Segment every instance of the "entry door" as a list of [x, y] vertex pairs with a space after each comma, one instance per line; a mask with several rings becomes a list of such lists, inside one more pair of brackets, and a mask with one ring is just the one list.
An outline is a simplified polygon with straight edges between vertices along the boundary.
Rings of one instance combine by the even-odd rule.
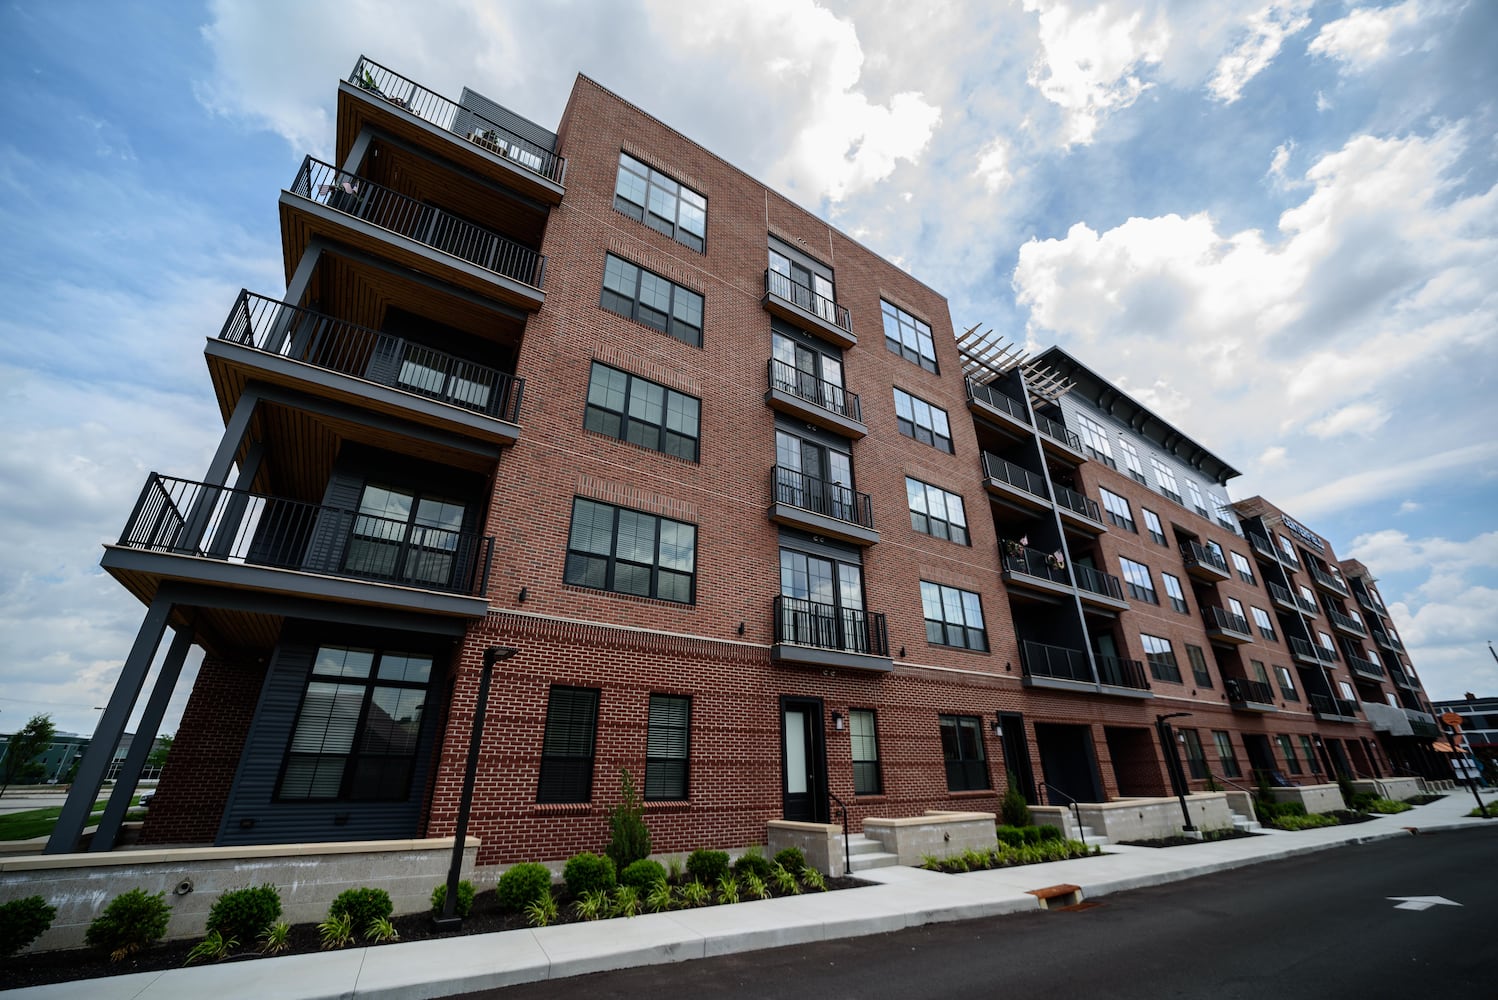
[[1002, 731], [1002, 744], [1006, 769], [1014, 774], [1018, 781], [1020, 790], [1029, 804], [1038, 804], [1030, 757], [1029, 742], [1022, 713], [998, 713]]
[[781, 703], [782, 717], [783, 777], [783, 815], [786, 820], [808, 822], [829, 822], [829, 814], [827, 805], [825, 748], [822, 739], [821, 704], [819, 700], [783, 698]]
[[1262, 777], [1272, 784], [1288, 783], [1276, 772], [1278, 771], [1267, 736], [1260, 734], [1243, 734], [1243, 740], [1249, 761], [1252, 775], [1256, 781]]

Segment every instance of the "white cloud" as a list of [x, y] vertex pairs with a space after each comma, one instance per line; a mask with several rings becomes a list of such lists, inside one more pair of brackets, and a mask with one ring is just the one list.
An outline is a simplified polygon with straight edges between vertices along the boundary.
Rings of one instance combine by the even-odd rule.
[[1306, 425], [1307, 432], [1318, 438], [1328, 439], [1354, 433], [1368, 436], [1386, 423], [1389, 417], [1388, 411], [1381, 406], [1359, 402], [1340, 408]]
[[1001, 137], [991, 141], [980, 150], [974, 174], [990, 194], [998, 193], [1008, 188], [1013, 179], [1009, 166], [1010, 152], [1007, 142]]
[[1266, 176], [1274, 179], [1282, 185], [1285, 181], [1285, 172], [1296, 144], [1292, 141], [1288, 141], [1275, 148]]
[[1302, 31], [1311, 22], [1306, 13], [1312, 0], [1293, 0], [1285, 3], [1272, 3], [1255, 13], [1249, 18], [1244, 38], [1219, 60], [1213, 75], [1207, 84], [1208, 91], [1214, 99], [1230, 104], [1239, 100], [1246, 85], [1272, 63], [1287, 38]]
[[1344, 18], [1325, 24], [1307, 47], [1310, 53], [1337, 60], [1346, 72], [1364, 72], [1385, 58], [1397, 38], [1417, 25], [1430, 14], [1419, 0], [1406, 0], [1406, 2], [1382, 8], [1363, 7], [1353, 10]]
[[1404, 514], [1415, 513], [1422, 509], [1424, 505], [1414, 500], [1405, 500], [1400, 505], [1397, 512], [1399, 514]]
[[1274, 445], [1263, 449], [1256, 462], [1262, 467], [1271, 467], [1284, 465], [1287, 460], [1288, 452], [1284, 446]]

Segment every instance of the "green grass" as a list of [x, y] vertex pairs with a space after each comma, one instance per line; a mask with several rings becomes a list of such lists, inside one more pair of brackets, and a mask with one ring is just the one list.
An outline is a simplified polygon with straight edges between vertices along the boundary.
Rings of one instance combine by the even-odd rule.
[[[57, 806], [19, 812], [0, 816], [0, 841], [25, 840], [50, 835], [63, 807]], [[88, 824], [98, 823], [108, 799], [99, 799], [92, 808]], [[145, 812], [138, 810], [127, 811], [126, 820], [143, 819]]]

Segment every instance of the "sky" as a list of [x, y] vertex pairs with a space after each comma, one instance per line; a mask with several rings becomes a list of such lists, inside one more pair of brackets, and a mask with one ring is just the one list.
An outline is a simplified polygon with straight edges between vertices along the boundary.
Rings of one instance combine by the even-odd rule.
[[[242, 287], [273, 295], [284, 290], [275, 200], [307, 153], [329, 156], [337, 85], [362, 53], [452, 98], [467, 85], [544, 126], [555, 127], [576, 74], [583, 72], [824, 218], [946, 295], [959, 330], [976, 324], [1033, 351], [1058, 343], [1242, 471], [1231, 497], [1265, 496], [1373, 570], [1429, 696], [1498, 695], [1498, 533], [1498, 8], [1488, 0], [1223, 0], [862, 2], [601, 0], [526, 3], [226, 0], [201, 4], [9, 0], [0, 12], [0, 553], [0, 733], [48, 711], [61, 730], [92, 732], [144, 610], [97, 566], [103, 544], [117, 536], [149, 471], [199, 478], [223, 429], [201, 354]], [[174, 729], [191, 686], [191, 659], [162, 729]]]

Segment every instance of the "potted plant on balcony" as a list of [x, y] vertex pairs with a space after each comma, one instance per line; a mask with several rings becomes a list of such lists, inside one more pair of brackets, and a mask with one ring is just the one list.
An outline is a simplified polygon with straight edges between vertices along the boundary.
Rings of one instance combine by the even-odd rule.
[[1058, 571], [1064, 567], [1064, 560], [1061, 551], [1057, 550], [1056, 552], [1046, 555], [1045, 560], [1047, 568], [1051, 570]]
[[1023, 554], [1024, 547], [1021, 542], [1011, 539], [1004, 539], [1002, 543], [1005, 555], [1012, 558], [1020, 558]]

